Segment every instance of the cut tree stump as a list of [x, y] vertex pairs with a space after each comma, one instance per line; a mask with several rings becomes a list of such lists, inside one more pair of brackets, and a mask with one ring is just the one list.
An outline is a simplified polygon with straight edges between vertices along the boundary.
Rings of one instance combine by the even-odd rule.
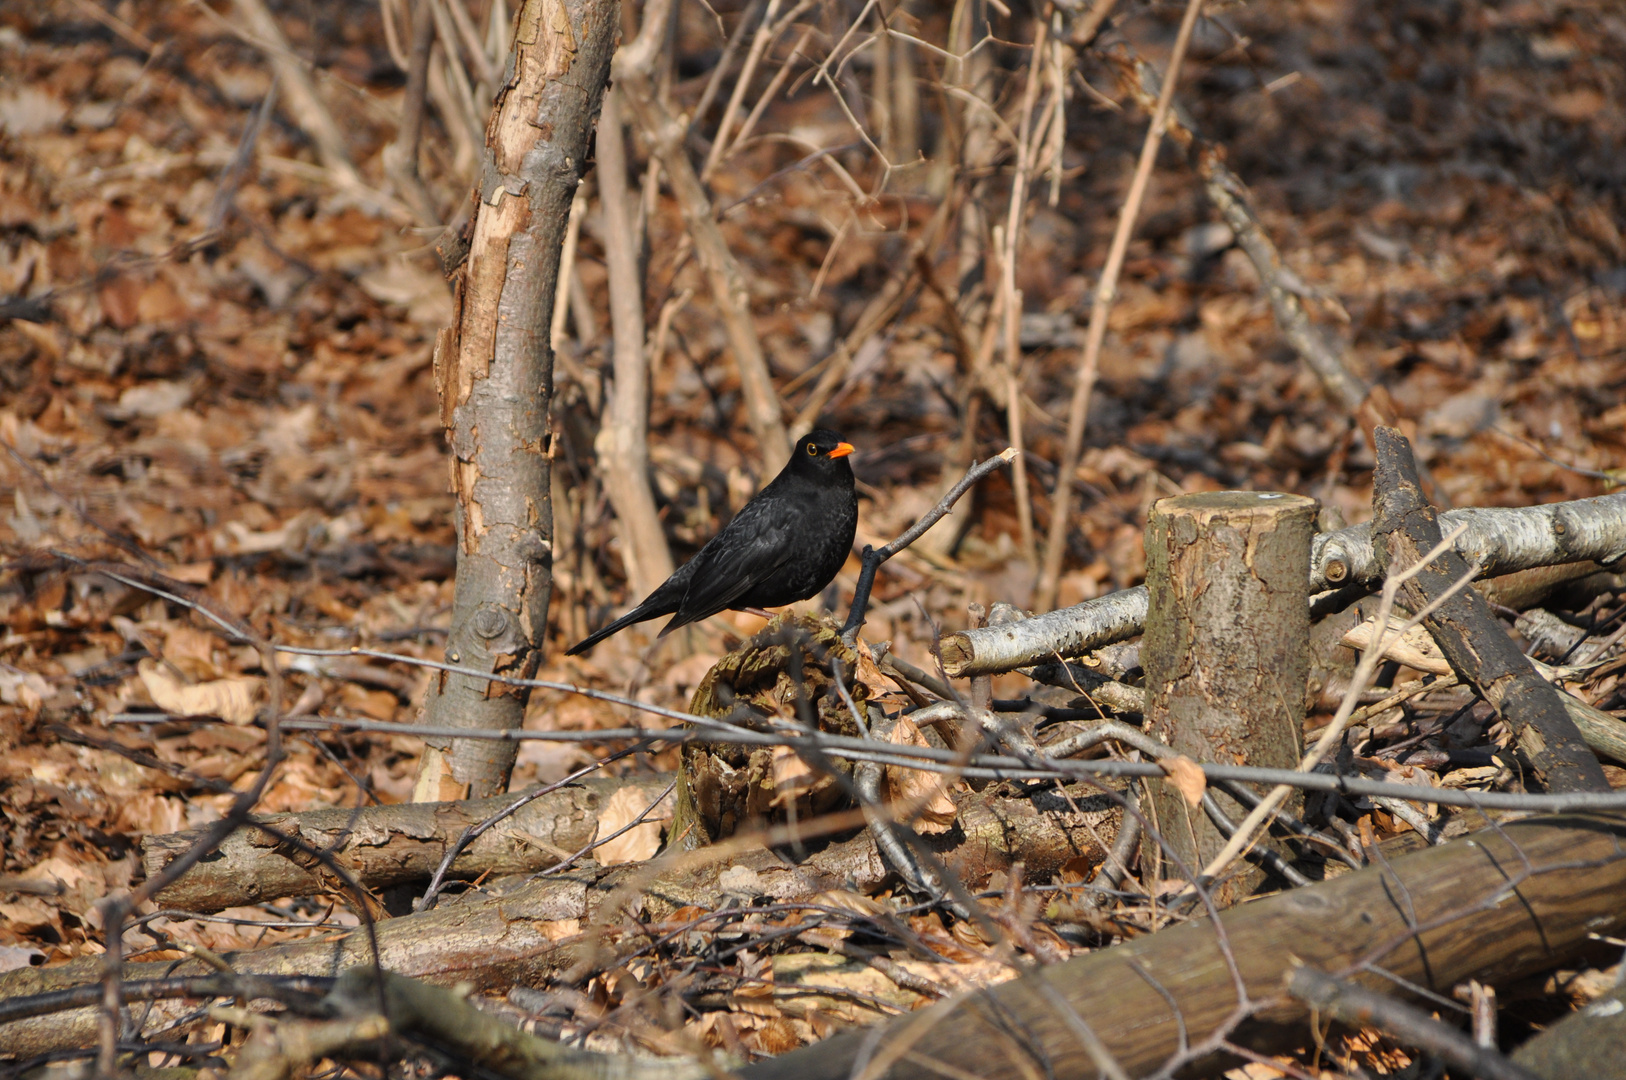
[[[1307, 597], [1310, 546], [1318, 503], [1313, 498], [1281, 493], [1221, 492], [1184, 495], [1158, 501], [1149, 518], [1146, 543], [1149, 609], [1141, 653], [1147, 686], [1146, 712], [1151, 732], [1192, 760], [1290, 769], [1298, 765], [1309, 665], [1309, 615]], [[1150, 881], [1196, 874], [1217, 855], [1229, 839], [1168, 780], [1151, 782], [1151, 817], [1166, 848], [1150, 835], [1143, 841], [1142, 866]], [[1250, 893], [1263, 881], [1264, 871], [1240, 862], [1212, 888], [1215, 902], [1226, 908]], [[1233, 822], [1241, 821], [1249, 809], [1216, 788], [1210, 792]], [[1185, 873], [1170, 865], [1167, 854], [1184, 863]]]

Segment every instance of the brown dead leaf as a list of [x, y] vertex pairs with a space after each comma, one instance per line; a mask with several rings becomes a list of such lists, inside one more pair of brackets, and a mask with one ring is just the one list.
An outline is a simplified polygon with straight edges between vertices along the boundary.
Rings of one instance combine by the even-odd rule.
[[[812, 897], [810, 904], [848, 912], [860, 917], [875, 918], [889, 913], [889, 908], [873, 898], [847, 890], [835, 889], [821, 892]], [[852, 934], [853, 928], [837, 920], [802, 933], [802, 939], [823, 948], [833, 949], [835, 945]]]
[[213, 561], [205, 561], [185, 564], [171, 567], [166, 570], [167, 575], [175, 580], [196, 585], [208, 585], [213, 578], [215, 570]]
[[760, 1053], [772, 1056], [778, 1055], [799, 1047], [802, 1043], [792, 1022], [782, 1015], [769, 1020], [759, 1029], [742, 1040], [748, 1046]]
[[814, 791], [825, 778], [802, 759], [795, 750], [789, 747], [780, 746], [773, 749], [771, 761], [771, 780], [774, 792], [772, 805], [779, 806]]
[[44, 882], [54, 882], [65, 891], [72, 891], [84, 884], [91, 883], [98, 887], [102, 884], [99, 877], [94, 878], [83, 869], [60, 857], [49, 857], [18, 875], [25, 880]]
[[52, 927], [57, 917], [56, 909], [37, 897], [21, 895], [14, 901], [0, 904], [0, 916], [13, 931], [23, 934], [32, 934]]
[[368, 295], [381, 302], [399, 305], [411, 320], [432, 327], [443, 326], [453, 319], [452, 299], [449, 288], [443, 276], [418, 263], [395, 259], [376, 269], [360, 275], [357, 282]]
[[867, 643], [860, 639], [856, 646], [858, 662], [854, 677], [855, 681], [873, 688], [878, 688], [888, 685], [889, 681], [883, 674], [876, 663], [873, 653]]
[[1194, 809], [1199, 806], [1206, 787], [1206, 779], [1200, 766], [1192, 759], [1184, 755], [1178, 755], [1158, 762], [1166, 774], [1168, 781], [1182, 796], [1189, 806]]
[[[941, 775], [905, 767], [888, 765], [884, 770], [890, 801], [899, 805], [899, 811], [910, 818], [918, 831], [930, 834], [943, 833], [953, 826], [958, 809], [945, 788], [944, 779]], [[887, 740], [896, 745], [924, 747], [929, 745], [917, 726], [905, 716], [900, 716]]]
[[187, 800], [152, 792], [120, 793], [119, 798], [111, 800], [113, 815], [110, 827], [132, 835], [153, 835], [178, 831], [187, 827]]
[[581, 931], [580, 919], [572, 918], [546, 921], [533, 924], [533, 928], [551, 941], [558, 941], [577, 936]]
[[156, 705], [167, 712], [188, 716], [214, 715], [232, 724], [244, 725], [252, 722], [262, 682], [258, 677], [228, 677], [188, 686], [153, 659], [144, 659], [137, 665], [141, 682]]
[[392, 692], [385, 690], [372, 690], [354, 683], [345, 683], [340, 690], [339, 698], [347, 707], [355, 710], [370, 718], [387, 722], [394, 720], [398, 705], [397, 696]]
[[121, 275], [104, 284], [98, 291], [98, 297], [108, 322], [117, 329], [129, 329], [137, 324], [140, 320], [138, 305], [142, 284], [132, 276]]
[[[671, 819], [669, 804], [664, 804], [646, 816], [644, 820], [613, 839], [607, 840], [594, 849], [593, 856], [601, 865], [610, 866], [644, 861], [653, 857], [659, 849], [662, 823]], [[612, 794], [599, 814], [599, 835], [610, 836], [643, 814], [649, 807], [648, 799], [635, 788], [620, 788]]]
[[1546, 96], [1545, 103], [1549, 111], [1562, 119], [1574, 122], [1583, 122], [1592, 118], [1606, 103], [1604, 96], [1596, 90], [1588, 88], [1569, 91], [1562, 91]]
[[17, 705], [29, 710], [38, 709], [46, 698], [53, 694], [52, 686], [41, 676], [35, 673], [0, 669], [0, 704]]
[[214, 648], [218, 640], [214, 635], [183, 623], [175, 622], [167, 626], [162, 649], [163, 658], [188, 677], [202, 681], [218, 679], [225, 673], [214, 662]]

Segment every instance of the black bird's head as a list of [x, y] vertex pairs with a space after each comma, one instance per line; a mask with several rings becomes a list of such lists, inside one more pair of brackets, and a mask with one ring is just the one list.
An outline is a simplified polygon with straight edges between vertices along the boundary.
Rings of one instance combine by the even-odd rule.
[[788, 469], [804, 476], [831, 478], [844, 478], [851, 484], [852, 474], [850, 464], [843, 459], [855, 451], [853, 445], [842, 440], [840, 435], [827, 429], [819, 429], [811, 432], [800, 439], [793, 450]]

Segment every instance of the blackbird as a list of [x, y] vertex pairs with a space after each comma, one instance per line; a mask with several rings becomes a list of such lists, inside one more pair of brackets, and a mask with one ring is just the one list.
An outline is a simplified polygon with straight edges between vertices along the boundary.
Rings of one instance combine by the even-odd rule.
[[846, 457], [855, 449], [834, 432], [820, 428], [799, 440], [781, 473], [753, 497], [727, 525], [637, 607], [567, 650], [567, 655], [577, 655], [629, 625], [669, 614], [673, 616], [660, 635], [728, 609], [766, 608], [786, 605], [815, 595], [832, 581], [845, 561], [856, 534], [857, 504], [854, 476]]

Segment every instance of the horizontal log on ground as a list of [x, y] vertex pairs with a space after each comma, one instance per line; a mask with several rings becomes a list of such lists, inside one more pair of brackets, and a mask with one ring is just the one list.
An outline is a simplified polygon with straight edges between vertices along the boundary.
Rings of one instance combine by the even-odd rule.
[[[428, 879], [463, 832], [512, 804], [523, 792], [474, 800], [377, 806], [255, 816], [255, 820], [326, 853], [362, 885], [376, 890]], [[631, 788], [651, 802], [672, 782], [670, 774], [584, 779], [537, 798], [472, 841], [452, 864], [450, 877], [468, 880], [483, 874], [504, 875], [543, 870], [591, 843], [598, 833], [598, 814], [614, 791]], [[336, 892], [336, 878], [314, 857], [260, 829], [248, 825], [235, 831], [212, 857], [196, 864], [156, 898], [161, 906], [205, 913], [258, 902]], [[146, 837], [141, 843], [143, 869], [150, 878], [191, 847], [206, 830], [198, 829]]]
[[[1227, 948], [1255, 1012], [1232, 1034], [1232, 1041], [1262, 1052], [1314, 1043], [1308, 1008], [1283, 995], [1283, 978], [1300, 962], [1336, 974], [1370, 965], [1355, 981], [1370, 988], [1394, 993], [1405, 981], [1447, 996], [1461, 980], [1504, 983], [1560, 965], [1626, 927], [1626, 818], [1598, 815], [1568, 815], [1525, 819], [1318, 884], [1242, 905], [1222, 914], [1223, 942], [1208, 919], [1175, 926], [889, 1022], [882, 1031], [850, 1032], [741, 1071], [742, 1080], [842, 1080], [858, 1072], [878, 1080], [940, 1080], [945, 1076], [975, 1076], [988, 1080], [1024, 1080], [1030, 1076], [1096, 1077], [1099, 1068], [1081, 1040], [1082, 1022], [1130, 1076], [1145, 1076], [1222, 1029], [1240, 1003]], [[1209, 1075], [1228, 1063], [1208, 1056], [1180, 1074]], [[1378, 967], [1396, 977], [1392, 982], [1371, 972]]]
[[[731, 870], [730, 889], [740, 889], [740, 867], [753, 871], [752, 892], [782, 901], [805, 900], [828, 888], [878, 889], [892, 878], [867, 831], [816, 852], [798, 866], [762, 848], [711, 865], [649, 876], [648, 863], [602, 871], [590, 868], [524, 883], [501, 895], [443, 899], [435, 909], [376, 923], [378, 958], [385, 970], [448, 984], [467, 982], [480, 990], [536, 983], [574, 965], [592, 946], [564, 920], [591, 921], [601, 904], [624, 884], [636, 889], [630, 911], [656, 920], [685, 905], [717, 910], [727, 898], [717, 877]], [[1105, 857], [1096, 837], [1111, 843], [1121, 813], [1108, 797], [1081, 783], [1060, 792], [1048, 786], [1029, 797], [1003, 797], [997, 787], [961, 797], [956, 827], [926, 841], [962, 880], [978, 881], [1021, 860], [1030, 879], [1044, 879], [1075, 858], [1094, 863]], [[362, 930], [225, 955], [240, 974], [335, 975], [346, 968], [373, 960], [368, 934]], [[95, 1044], [98, 1012], [85, 1008], [0, 1024], [0, 1055], [28, 1056]], [[87, 958], [56, 967], [0, 973], [0, 1001], [92, 983], [101, 978], [101, 959]], [[148, 979], [208, 972], [200, 961], [127, 963], [126, 978]], [[177, 1002], [156, 1002], [149, 1016], [148, 1031], [185, 1011]]]
[[[1467, 562], [1480, 564], [1480, 577], [1498, 576], [1537, 567], [1592, 561], [1608, 566], [1626, 556], [1626, 493], [1520, 508], [1463, 508], [1439, 513], [1439, 527], [1444, 535], [1465, 524], [1467, 528], [1455, 541], [1453, 547]], [[1382, 585], [1383, 573], [1373, 546], [1370, 522], [1317, 536], [1312, 543], [1311, 566], [1312, 592], [1356, 583], [1374, 589]]]
[[[1480, 562], [1480, 577], [1493, 577], [1544, 566], [1593, 561], [1608, 567], [1626, 555], [1626, 494], [1521, 508], [1475, 508], [1446, 511], [1439, 516], [1444, 534], [1465, 523], [1468, 527], [1454, 545], [1469, 563]], [[954, 677], [999, 673], [1053, 659], [1073, 657], [1142, 632], [1147, 606], [1145, 587], [1138, 586], [1017, 622], [962, 631], [944, 636], [940, 643], [945, 672]], [[1312, 594], [1349, 585], [1377, 588], [1383, 579], [1372, 546], [1370, 524], [1365, 523], [1313, 538], [1309, 587]]]

